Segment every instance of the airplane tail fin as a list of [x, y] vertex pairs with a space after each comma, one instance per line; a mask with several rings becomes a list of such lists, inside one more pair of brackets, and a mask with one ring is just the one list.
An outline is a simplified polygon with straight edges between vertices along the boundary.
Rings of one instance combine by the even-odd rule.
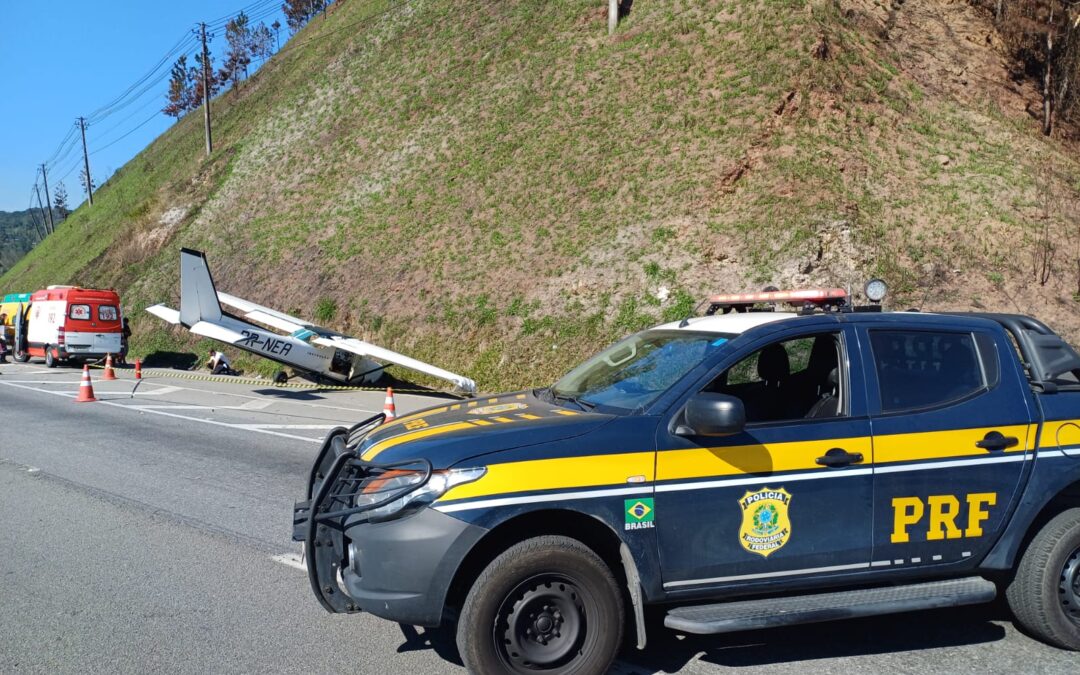
[[217, 321], [221, 319], [222, 313], [217, 294], [206, 260], [205, 254], [199, 251], [183, 248], [180, 255], [181, 275], [181, 294], [179, 316], [180, 324], [189, 328], [200, 321]]

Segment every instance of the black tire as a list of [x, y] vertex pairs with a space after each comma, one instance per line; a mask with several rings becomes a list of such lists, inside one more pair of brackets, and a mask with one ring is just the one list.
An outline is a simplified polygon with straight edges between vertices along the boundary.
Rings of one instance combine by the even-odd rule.
[[1005, 591], [1009, 606], [1018, 622], [1035, 637], [1049, 644], [1069, 650], [1080, 650], [1080, 508], [1071, 508], [1053, 518], [1038, 532], [1023, 555], [1013, 580]]
[[29, 354], [25, 351], [19, 350], [13, 351], [13, 361], [20, 363], [24, 363], [28, 362], [30, 358]]
[[621, 645], [624, 622], [623, 595], [610, 569], [592, 550], [577, 540], [560, 536], [541, 536], [521, 542], [505, 551], [489, 564], [470, 589], [458, 621], [456, 640], [460, 655], [469, 672], [487, 675], [510, 673], [556, 673], [560, 675], [600, 675], [608, 671]]
[[52, 347], [46, 345], [45, 350], [45, 364], [47, 368], [54, 368], [58, 365], [58, 360]]
[[287, 374], [284, 370], [280, 370], [275, 373], [273, 378], [273, 382], [277, 384], [286, 384], [289, 378]]

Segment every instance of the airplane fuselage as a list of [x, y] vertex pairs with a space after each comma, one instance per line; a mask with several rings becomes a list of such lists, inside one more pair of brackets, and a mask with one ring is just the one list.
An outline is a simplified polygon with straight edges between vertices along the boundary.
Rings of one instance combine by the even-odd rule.
[[218, 323], [243, 335], [243, 339], [231, 344], [236, 347], [316, 376], [320, 376], [340, 382], [374, 382], [381, 375], [379, 363], [347, 352], [329, 347], [315, 346], [299, 338], [270, 332], [229, 316], [223, 316]]

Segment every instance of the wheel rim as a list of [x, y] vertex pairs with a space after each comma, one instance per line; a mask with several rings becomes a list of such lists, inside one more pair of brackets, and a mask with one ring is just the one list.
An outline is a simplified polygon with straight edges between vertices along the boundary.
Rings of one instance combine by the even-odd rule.
[[530, 578], [507, 595], [499, 609], [494, 635], [499, 654], [505, 665], [515, 672], [557, 669], [571, 661], [579, 654], [586, 635], [587, 619], [584, 600], [578, 585], [572, 580], [562, 575], [546, 574]]
[[1059, 588], [1061, 603], [1067, 617], [1074, 623], [1080, 625], [1080, 546], [1066, 559], [1061, 574]]

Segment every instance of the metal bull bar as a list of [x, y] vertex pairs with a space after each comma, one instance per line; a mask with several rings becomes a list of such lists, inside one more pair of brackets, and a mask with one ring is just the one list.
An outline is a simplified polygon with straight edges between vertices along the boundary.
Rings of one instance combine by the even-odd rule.
[[[327, 434], [309, 476], [306, 501], [294, 502], [293, 540], [303, 542], [309, 580], [316, 597], [327, 611], [335, 613], [352, 613], [360, 611], [342, 588], [340, 573], [347, 556], [346, 544], [344, 535], [346, 519], [350, 516], [379, 508], [425, 485], [431, 477], [432, 465], [427, 459], [423, 459], [384, 464], [365, 462], [360, 459], [359, 446], [368, 433], [383, 423], [385, 416], [381, 413], [348, 428], [338, 427]], [[384, 498], [362, 506], [353, 506], [353, 499], [381, 475], [402, 467], [411, 467], [423, 472], [422, 480], [404, 488], [389, 491]]]

